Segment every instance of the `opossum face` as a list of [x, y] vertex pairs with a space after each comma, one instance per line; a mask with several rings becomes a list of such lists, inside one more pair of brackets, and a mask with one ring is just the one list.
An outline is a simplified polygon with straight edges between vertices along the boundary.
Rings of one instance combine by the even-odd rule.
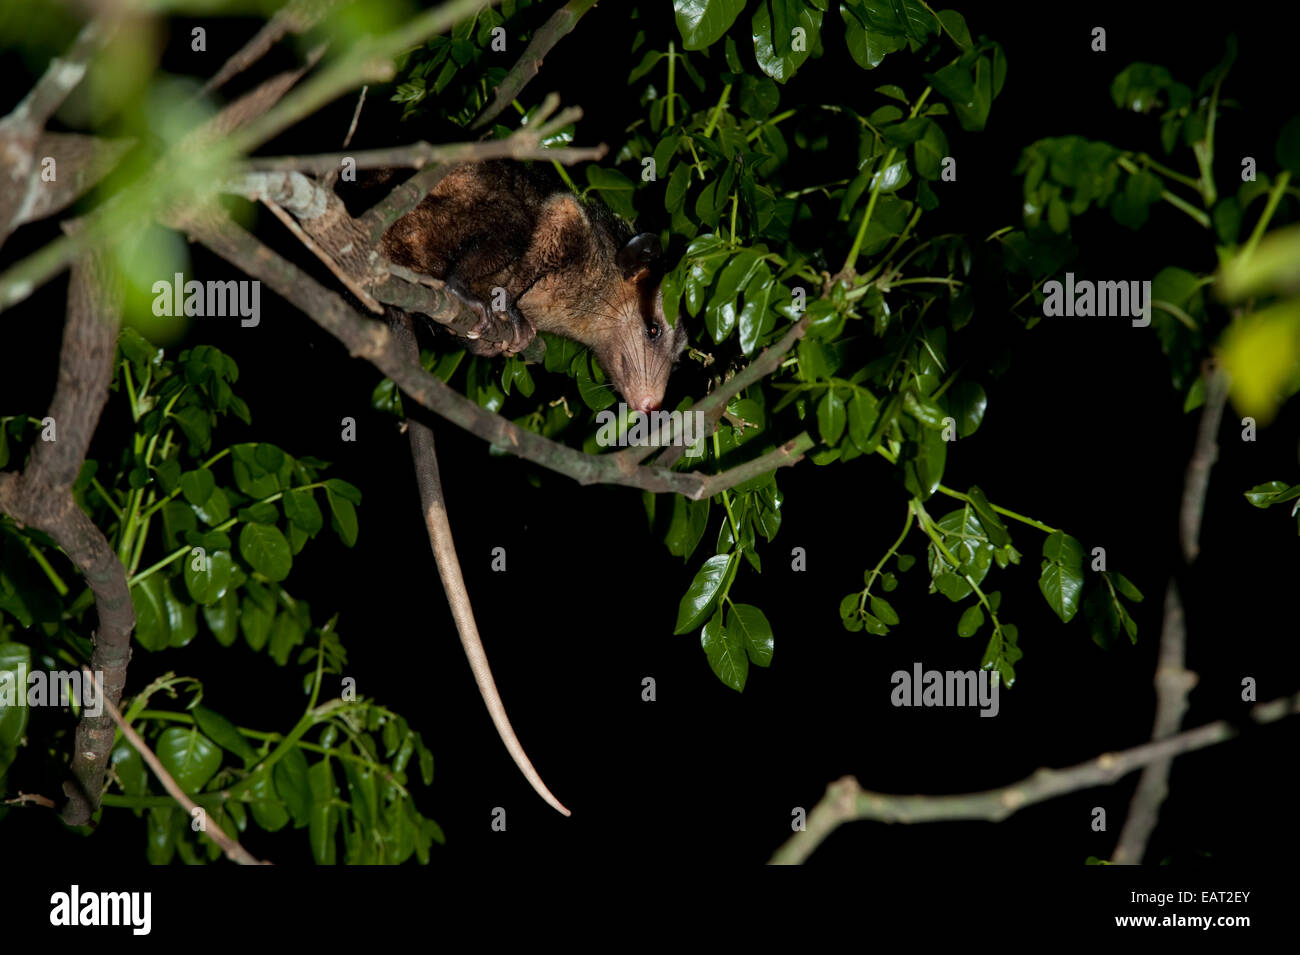
[[663, 401], [668, 380], [676, 360], [687, 345], [687, 337], [681, 324], [670, 325], [665, 317], [660, 287], [662, 254], [657, 236], [649, 234], [635, 236], [620, 252], [617, 260], [623, 276], [617, 299], [618, 320], [608, 327], [608, 334], [598, 336], [592, 346], [598, 360], [630, 407], [644, 414], [659, 409]]

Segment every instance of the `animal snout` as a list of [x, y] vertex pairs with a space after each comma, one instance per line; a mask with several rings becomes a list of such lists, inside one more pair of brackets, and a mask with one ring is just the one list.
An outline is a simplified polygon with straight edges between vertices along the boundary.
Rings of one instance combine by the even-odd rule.
[[659, 410], [660, 406], [660, 402], [656, 399], [652, 397], [644, 397], [635, 405], [636, 409], [642, 413], [647, 414]]

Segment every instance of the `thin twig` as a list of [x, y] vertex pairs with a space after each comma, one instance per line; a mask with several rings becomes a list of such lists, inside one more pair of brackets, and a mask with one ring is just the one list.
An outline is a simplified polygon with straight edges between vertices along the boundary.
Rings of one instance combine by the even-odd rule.
[[488, 124], [516, 99], [522, 90], [538, 73], [544, 58], [563, 37], [573, 30], [579, 19], [599, 0], [570, 0], [564, 6], [554, 12], [544, 25], [537, 30], [518, 61], [498, 86], [493, 100], [473, 123], [471, 129], [478, 129]]
[[504, 139], [432, 145], [426, 142], [419, 142], [403, 146], [350, 152], [326, 153], [300, 156], [250, 157], [243, 165], [258, 170], [290, 170], [318, 174], [326, 174], [336, 171], [344, 160], [353, 160], [357, 169], [422, 168], [430, 164], [503, 158], [554, 161], [569, 165], [579, 162], [599, 160], [608, 152], [607, 147], [602, 144], [592, 147], [547, 147], [523, 140], [516, 135]]
[[[723, 415], [731, 398], [776, 370], [786, 355], [804, 334], [810, 318], [804, 314], [779, 341], [768, 347], [742, 370], [722, 384], [690, 409], [693, 412], [704, 414], [706, 423], [705, 433], [711, 433]], [[664, 451], [656, 461], [657, 466], [671, 467], [686, 450], [675, 435], [671, 442], [673, 446]], [[654, 447], [633, 447], [617, 453], [619, 457], [630, 464], [638, 464], [658, 449]]]
[[209, 79], [200, 90], [200, 95], [211, 93], [262, 58], [280, 39], [289, 34], [301, 34], [321, 20], [327, 11], [337, 4], [339, 0], [292, 0], [273, 15], [244, 46], [227, 60], [214, 76]]
[[[1237, 726], [1222, 719], [1165, 739], [1116, 753], [1105, 753], [1090, 761], [1060, 770], [1042, 768], [1019, 782], [993, 790], [957, 795], [892, 795], [863, 790], [855, 778], [847, 776], [830, 785], [824, 798], [808, 814], [805, 830], [796, 832], [772, 857], [771, 864], [801, 864], [841, 823], [864, 820], [892, 823], [915, 823], [966, 820], [1001, 821], [1027, 806], [1076, 791], [1112, 784], [1139, 767], [1218, 744], [1239, 735]], [[1266, 724], [1300, 712], [1300, 694], [1253, 706], [1250, 715], [1255, 724]]]
[[[191, 800], [132, 726], [125, 721], [115, 704], [102, 696], [103, 688], [99, 688], [105, 709], [117, 727], [154, 773], [172, 798], [183, 807], [188, 817], [193, 818], [196, 809], [206, 814], [205, 810]], [[232, 861], [242, 865], [266, 865], [270, 863], [259, 860], [228, 835], [214, 821], [210, 827], [205, 824], [200, 831], [220, 847], [226, 856]], [[88, 668], [83, 668], [83, 673], [98, 685], [97, 677]]]

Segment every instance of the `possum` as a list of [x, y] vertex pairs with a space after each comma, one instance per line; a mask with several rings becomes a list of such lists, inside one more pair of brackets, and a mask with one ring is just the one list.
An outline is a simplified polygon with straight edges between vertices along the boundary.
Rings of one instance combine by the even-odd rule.
[[[630, 408], [646, 414], [661, 408], [670, 372], [688, 342], [682, 324], [669, 324], [664, 314], [660, 285], [663, 255], [657, 236], [637, 233], [598, 200], [581, 200], [547, 169], [503, 160], [457, 164], [416, 208], [393, 224], [382, 239], [381, 250], [395, 263], [445, 282], [450, 291], [481, 317], [466, 347], [477, 355], [514, 354], [526, 347], [538, 331], [550, 332], [588, 346]], [[512, 330], [509, 343], [477, 340], [494, 312], [504, 312]]]
[[[661, 296], [662, 251], [656, 235], [636, 233], [598, 200], [583, 201], [544, 170], [501, 161], [455, 165], [417, 207], [393, 224], [382, 239], [381, 251], [393, 262], [438, 280], [480, 317], [465, 347], [477, 355], [517, 354], [542, 330], [586, 344], [630, 407], [646, 415], [661, 408], [672, 367], [688, 341], [682, 326], [666, 322]], [[501, 738], [524, 776], [543, 799], [567, 817], [569, 810], [547, 789], [512, 729], [488, 664], [460, 571], [446, 512], [430, 431], [415, 423], [410, 431], [426, 521], [444, 589], [477, 684]], [[503, 313], [511, 332], [509, 342], [488, 342], [479, 338], [495, 313]], [[406, 349], [418, 352], [408, 325], [402, 325]]]

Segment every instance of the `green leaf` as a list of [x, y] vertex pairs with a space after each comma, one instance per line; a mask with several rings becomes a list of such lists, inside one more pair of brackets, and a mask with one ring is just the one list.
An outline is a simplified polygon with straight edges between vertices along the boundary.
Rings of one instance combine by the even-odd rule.
[[327, 490], [355, 505], [360, 505], [362, 501], [362, 493], [358, 488], [346, 481], [336, 478], [330, 478], [325, 483]]
[[248, 765], [256, 761], [259, 756], [232, 723], [223, 716], [206, 707], [200, 705], [192, 708], [191, 712], [200, 730], [210, 739], [225, 749], [241, 758]]
[[770, 665], [774, 649], [774, 638], [771, 626], [760, 608], [747, 604], [733, 604], [727, 614], [725, 629], [728, 634], [737, 634], [742, 638], [745, 649], [751, 662], [757, 666], [766, 667]]
[[331, 488], [327, 486], [327, 499], [331, 512], [331, 525], [341, 540], [346, 546], [351, 547], [355, 545], [358, 534], [358, 522], [353, 502], [345, 497], [338, 494]]
[[264, 647], [269, 636], [274, 614], [273, 610], [265, 609], [246, 595], [241, 602], [241, 611], [238, 622], [244, 633], [245, 639], [250, 648], [258, 652]]
[[969, 437], [977, 430], [983, 419], [987, 405], [987, 395], [979, 383], [968, 379], [964, 379], [957, 382], [948, 392], [948, 399], [950, 411], [957, 424], [958, 437]]
[[284, 827], [289, 821], [290, 817], [283, 800], [277, 797], [270, 770], [264, 769], [253, 775], [249, 791], [253, 798], [251, 810], [254, 819], [261, 828], [269, 832], [274, 832]]
[[749, 660], [741, 636], [726, 630], [722, 623], [722, 611], [719, 607], [712, 617], [703, 627], [701, 633], [701, 643], [711, 668], [715, 674], [723, 683], [739, 692], [743, 691], [748, 675]]
[[734, 553], [723, 555], [716, 555], [710, 558], [701, 566], [680, 603], [674, 634], [688, 633], [702, 623], [711, 613], [725, 580], [733, 569]]
[[933, 495], [941, 482], [946, 462], [947, 442], [943, 440], [941, 431], [923, 427], [918, 429], [914, 443], [909, 441], [908, 446], [913, 451], [904, 464], [904, 485], [908, 491], [924, 500]]
[[[9, 766], [16, 758], [19, 745], [25, 736], [30, 710], [26, 703], [26, 679], [31, 667], [31, 649], [24, 644], [15, 642], [0, 643], [0, 780], [4, 777]], [[6, 702], [6, 698], [13, 699], [13, 706]]]
[[844, 430], [846, 423], [846, 414], [844, 402], [834, 388], [828, 388], [817, 406], [817, 418], [819, 430], [823, 440], [829, 445], [835, 445], [839, 440]]
[[176, 596], [169, 582], [164, 582], [161, 588], [163, 599], [164, 609], [167, 615], [169, 636], [168, 646], [177, 648], [186, 646], [197, 633], [197, 607], [187, 601], [183, 601]]
[[918, 174], [927, 180], [938, 180], [942, 175], [943, 160], [948, 156], [948, 143], [942, 128], [932, 120], [926, 119], [927, 125], [923, 135], [913, 144], [913, 154]]
[[1077, 613], [1083, 581], [1082, 565], [1083, 551], [1077, 540], [1059, 531], [1049, 536], [1044, 542], [1042, 570], [1039, 581], [1040, 590], [1048, 603], [1063, 621], [1068, 623]]
[[1300, 179], [1300, 115], [1295, 115], [1282, 128], [1276, 146], [1276, 157], [1280, 165], [1294, 176]]
[[155, 651], [163, 649], [170, 645], [170, 618], [164, 595], [164, 578], [155, 574], [131, 586], [131, 597], [136, 619], [135, 639], [148, 650]]
[[211, 471], [207, 469], [198, 469], [185, 472], [181, 476], [179, 481], [183, 496], [191, 505], [200, 506], [204, 505], [211, 495], [215, 487], [215, 479]]
[[1135, 602], [1142, 602], [1144, 598], [1143, 594], [1123, 575], [1117, 572], [1112, 572], [1110, 575], [1112, 581], [1119, 592], [1129, 599]]
[[[115, 772], [122, 785], [122, 789], [125, 794], [131, 796], [142, 796], [147, 792], [148, 772], [141, 756], [127, 740], [121, 738], [115, 746], [110, 757]], [[0, 747], [3, 747], [3, 739], [0, 737]], [[0, 766], [0, 776], [4, 769]]]
[[755, 272], [745, 289], [745, 303], [738, 318], [740, 343], [743, 355], [751, 355], [757, 347], [758, 340], [765, 329], [765, 321], [769, 316], [768, 309], [775, 282], [769, 268], [764, 263], [761, 268]]
[[230, 586], [233, 564], [229, 551], [214, 551], [206, 554], [201, 560], [192, 552], [183, 557], [183, 577], [186, 590], [196, 603], [206, 606], [214, 603], [226, 594]]
[[309, 816], [309, 842], [314, 860], [319, 865], [332, 865], [337, 861], [337, 832], [341, 819], [341, 811], [337, 804], [339, 792], [330, 760], [322, 759], [310, 767], [308, 774], [311, 797], [311, 806]]
[[959, 636], [966, 638], [973, 636], [982, 626], [984, 622], [984, 616], [981, 606], [977, 603], [966, 609], [961, 616], [957, 628]]
[[152, 865], [168, 865], [176, 854], [175, 827], [172, 822], [173, 815], [178, 810], [172, 807], [154, 807], [149, 810], [146, 816], [147, 835], [146, 852], [147, 861]]
[[282, 500], [286, 517], [293, 524], [308, 534], [313, 536], [321, 530], [324, 522], [322, 513], [314, 498], [314, 493], [311, 489], [295, 488], [284, 493]]
[[245, 524], [239, 533], [239, 544], [240, 554], [255, 571], [259, 572], [272, 581], [283, 581], [288, 575], [292, 565], [292, 556], [288, 541], [277, 527], [263, 524]]
[[222, 758], [220, 748], [196, 729], [185, 729], [173, 727], [163, 731], [154, 746], [154, 751], [160, 761], [185, 793], [198, 793], [212, 777], [220, 766]]
[[295, 823], [295, 828], [300, 828], [308, 824], [310, 814], [313, 802], [311, 785], [308, 777], [309, 771], [308, 762], [304, 753], [298, 746], [292, 746], [274, 767], [273, 778], [275, 790], [284, 803]]
[[1281, 503], [1300, 497], [1300, 485], [1290, 486], [1280, 481], [1274, 481], [1258, 485], [1245, 492], [1248, 501], [1253, 505], [1259, 508], [1264, 508], [1274, 504]]
[[888, 626], [881, 620], [872, 614], [863, 612], [861, 617], [863, 628], [869, 633], [874, 635], [883, 636], [888, 634]]
[[[902, 33], [901, 26], [895, 21], [892, 28], [881, 29], [879, 24], [858, 4], [841, 3], [839, 9], [845, 24], [847, 46], [854, 61], [863, 69], [873, 69], [880, 65], [886, 55], [904, 48], [907, 44], [907, 39]], [[907, 102], [900, 88], [895, 98]], [[888, 6], [872, 4], [887, 10]], [[882, 89], [898, 89], [897, 87], [883, 87]]]
[[289, 613], [281, 613], [276, 616], [271, 632], [268, 652], [272, 659], [280, 666], [285, 665], [293, 648], [303, 643], [304, 639], [303, 629], [293, 614]]
[[945, 32], [949, 34], [955, 43], [962, 49], [969, 49], [973, 45], [971, 36], [964, 18], [961, 13], [955, 10], [941, 10], [937, 12], [937, 16]]
[[586, 168], [587, 179], [590, 187], [598, 191], [601, 197], [611, 209], [629, 219], [634, 219], [636, 212], [633, 199], [635, 184], [627, 176], [615, 169], [607, 169], [591, 163]]
[[884, 623], [890, 626], [895, 626], [900, 622], [900, 618], [890, 604], [883, 598], [873, 595], [870, 599], [871, 612]]
[[205, 621], [219, 643], [227, 647], [232, 645], [238, 634], [239, 612], [238, 596], [233, 589], [228, 589], [225, 595], [215, 602], [201, 607]]
[[721, 38], [744, 8], [747, 0], [674, 0], [674, 10], [676, 23], [683, 40], [683, 47], [687, 50], [703, 50]]
[[1010, 545], [1011, 539], [1005, 525], [999, 518], [982, 490], [977, 486], [972, 486], [968, 492], [968, 497], [978, 516], [981, 524], [995, 548], [1004, 548]]
[[855, 390], [848, 404], [848, 426], [850, 439], [857, 448], [865, 454], [873, 453], [880, 442], [878, 437], [872, 442], [872, 431], [876, 421], [878, 412], [878, 404], [874, 396], [859, 388]]
[[[960, 565], [953, 569], [932, 543], [928, 549], [929, 568], [935, 588], [954, 602], [964, 599], [973, 592], [965, 576], [969, 576], [978, 585], [984, 580], [993, 562], [993, 548], [973, 508], [964, 507], [948, 513], [935, 522], [947, 551]], [[902, 556], [898, 562], [902, 569]]]
[[268, 497], [278, 492], [280, 488], [276, 475], [267, 470], [258, 460], [256, 454], [256, 444], [240, 444], [231, 446], [232, 471], [236, 485], [240, 492], [256, 500]]
[[780, 83], [788, 81], [811, 53], [818, 43], [823, 14], [821, 10], [806, 5], [800, 0], [765, 0], [756, 5], [751, 20], [751, 30], [756, 58], [761, 69]]
[[190, 454], [195, 455], [204, 453], [210, 445], [211, 435], [211, 413], [195, 405], [188, 405], [178, 409], [171, 414], [188, 440]]

